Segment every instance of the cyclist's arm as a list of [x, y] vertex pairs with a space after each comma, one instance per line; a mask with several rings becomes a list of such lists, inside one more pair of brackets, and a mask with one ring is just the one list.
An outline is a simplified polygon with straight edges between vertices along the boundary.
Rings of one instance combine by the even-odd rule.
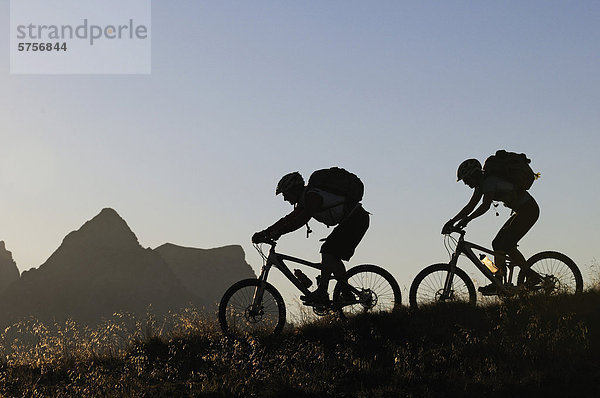
[[472, 213], [466, 217], [466, 221], [469, 222], [474, 219], [486, 213], [490, 208], [493, 201], [493, 195], [487, 193], [483, 195], [483, 199], [481, 205]]
[[317, 213], [321, 206], [322, 202], [321, 196], [313, 192], [306, 193], [303, 207], [296, 207], [291, 213], [277, 221], [277, 222], [265, 230], [267, 234], [275, 238], [279, 238], [280, 236], [298, 229], [307, 224], [314, 214]]
[[452, 224], [456, 223], [456, 222], [465, 218], [471, 214], [481, 199], [483, 195], [482, 191], [476, 188], [473, 193], [472, 197], [465, 207], [455, 216], [449, 221]]

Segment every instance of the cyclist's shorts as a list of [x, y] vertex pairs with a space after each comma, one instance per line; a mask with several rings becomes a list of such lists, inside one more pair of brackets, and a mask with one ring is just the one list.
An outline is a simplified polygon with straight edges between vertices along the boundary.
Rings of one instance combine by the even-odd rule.
[[369, 213], [360, 206], [350, 215], [350, 216], [337, 226], [327, 238], [320, 251], [323, 254], [327, 254], [341, 259], [347, 261], [353, 256], [356, 248], [365, 234], [369, 226]]
[[514, 212], [497, 234], [492, 243], [494, 250], [507, 252], [516, 247], [518, 243], [531, 228], [539, 218], [540, 211], [537, 202], [532, 198], [519, 208], [519, 210]]

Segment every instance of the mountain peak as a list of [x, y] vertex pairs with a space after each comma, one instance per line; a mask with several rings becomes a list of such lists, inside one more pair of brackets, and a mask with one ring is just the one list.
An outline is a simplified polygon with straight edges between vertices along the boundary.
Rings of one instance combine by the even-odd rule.
[[117, 212], [117, 211], [111, 208], [103, 208], [97, 216], [98, 217], [110, 217], [122, 219], [118, 213]]
[[79, 246], [112, 247], [116, 248], [121, 247], [130, 247], [134, 245], [139, 248], [139, 243], [135, 235], [121, 216], [113, 208], [103, 208], [100, 213], [87, 222], [78, 230], [72, 232], [65, 237], [63, 244], [69, 245], [73, 244]]
[[[237, 280], [256, 277], [251, 267], [245, 262], [243, 249], [239, 246], [230, 246], [214, 249], [185, 248], [168, 243], [155, 250], [143, 248], [127, 224], [114, 209], [105, 208], [75, 231], [68, 234], [59, 247], [39, 268], [26, 271], [20, 276], [9, 251], [1, 250], [4, 246], [0, 241], [0, 327], [10, 324], [23, 317], [32, 315], [42, 320], [49, 321], [69, 318], [92, 323], [122, 310], [136, 314], [145, 314], [150, 304], [157, 314], [180, 309], [191, 303], [212, 311], [225, 290]], [[12, 278], [8, 273], [2, 274], [3, 269], [12, 271]]]

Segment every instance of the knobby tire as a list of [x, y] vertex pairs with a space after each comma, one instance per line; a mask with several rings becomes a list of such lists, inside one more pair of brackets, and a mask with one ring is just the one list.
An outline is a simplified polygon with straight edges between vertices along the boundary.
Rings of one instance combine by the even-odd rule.
[[462, 302], [476, 305], [477, 295], [473, 282], [463, 270], [459, 268], [455, 268], [452, 286], [452, 293], [451, 297], [445, 300], [441, 299], [447, 274], [449, 270], [449, 264], [435, 264], [425, 268], [416, 276], [411, 285], [409, 293], [409, 301], [411, 308], [417, 308], [426, 305], [443, 302]]
[[[280, 293], [274, 286], [267, 282], [262, 282], [257, 279], [246, 279], [238, 282], [233, 285], [226, 291], [221, 300], [219, 307], [218, 319], [222, 330], [225, 335], [232, 338], [242, 338], [250, 336], [263, 336], [270, 337], [278, 335], [282, 330], [285, 324], [286, 318], [286, 309], [284, 301]], [[261, 305], [263, 314], [258, 316], [250, 316], [249, 312], [253, 299], [255, 290], [259, 287], [261, 283], [265, 284], [265, 288]]]
[[344, 318], [348, 315], [370, 312], [390, 312], [401, 307], [401, 290], [395, 278], [386, 270], [378, 266], [369, 264], [365, 264], [354, 267], [347, 271], [348, 283], [358, 290], [363, 292], [369, 299], [365, 302], [350, 304], [344, 301], [342, 294], [342, 283], [337, 283], [334, 289], [333, 296], [333, 302], [334, 308], [339, 308], [339, 317]]
[[[573, 260], [561, 253], [553, 251], [546, 251], [535, 254], [527, 260], [527, 264], [531, 269], [539, 274], [543, 277], [550, 278], [555, 282], [551, 284], [552, 288], [548, 290], [541, 289], [548, 295], [564, 293], [571, 294], [581, 293], [583, 290], [583, 280], [581, 272]], [[518, 285], [526, 284], [527, 278], [524, 272], [520, 271], [516, 281]]]

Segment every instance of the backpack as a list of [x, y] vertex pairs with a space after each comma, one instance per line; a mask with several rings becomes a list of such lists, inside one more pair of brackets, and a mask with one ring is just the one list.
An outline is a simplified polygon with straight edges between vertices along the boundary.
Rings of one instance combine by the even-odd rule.
[[504, 179], [513, 184], [516, 190], [526, 191], [531, 187], [535, 179], [539, 178], [539, 174], [534, 173], [529, 164], [532, 161], [523, 153], [518, 154], [513, 152], [508, 152], [504, 150], [498, 150], [495, 154], [487, 158], [484, 164], [483, 169], [485, 176], [492, 175]]
[[364, 185], [358, 176], [342, 168], [336, 167], [331, 168], [318, 170], [312, 173], [307, 184], [307, 188], [318, 188], [336, 195], [344, 196], [348, 203], [357, 203], [362, 200], [364, 192]]

